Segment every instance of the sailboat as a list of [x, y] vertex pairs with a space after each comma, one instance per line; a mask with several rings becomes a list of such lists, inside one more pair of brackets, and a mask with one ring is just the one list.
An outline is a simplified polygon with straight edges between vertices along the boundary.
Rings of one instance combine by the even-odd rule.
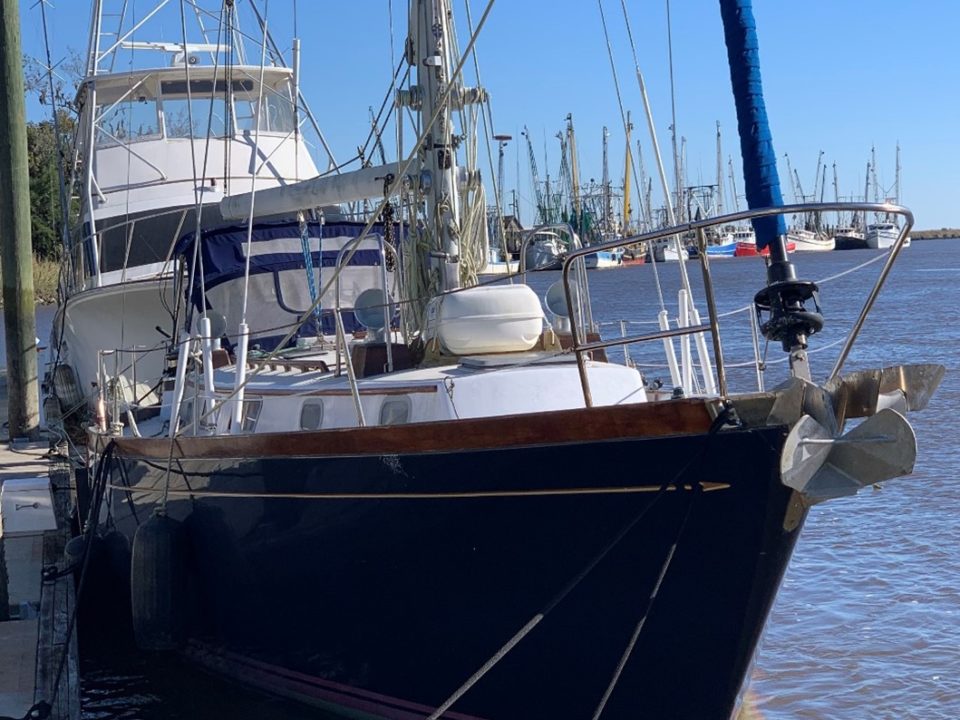
[[[164, 302], [176, 311], [154, 418], [134, 412], [124, 368], [100, 364], [96, 421], [87, 440], [94, 462], [87, 533], [109, 533], [129, 544], [131, 615], [135, 641], [145, 650], [179, 649], [212, 670], [345, 716], [372, 718], [634, 717], [727, 718], [734, 711], [766, 620], [809, 506], [911, 471], [917, 444], [903, 411], [923, 409], [943, 374], [940, 366], [912, 365], [840, 374], [857, 334], [853, 332], [827, 382], [814, 384], [805, 348], [822, 325], [815, 284], [798, 280], [783, 246], [782, 209], [776, 183], [746, 187], [751, 209], [567, 252], [559, 282], [542, 299], [525, 283], [478, 285], [470, 259], [483, 261], [486, 210], [481, 182], [452, 139], [455, 113], [470, 131], [470, 108], [486, 100], [484, 89], [463, 87], [460, 73], [477, 36], [458, 52], [449, 1], [412, 2], [404, 60], [412, 73], [396, 102], [419, 117], [417, 139], [398, 162], [293, 182], [260, 181], [261, 164], [212, 203], [205, 221], [182, 220], [169, 256], [175, 285]], [[594, 326], [584, 256], [688, 233], [701, 245], [707, 317], [702, 321], [682, 264], [678, 323], [661, 310], [658, 330], [608, 340]], [[706, 230], [753, 219], [758, 247], [771, 253], [767, 282], [754, 299], [766, 337], [789, 353], [792, 375], [776, 389], [733, 393], [727, 382], [706, 249]], [[223, 68], [202, 64], [223, 54], [220, 44], [135, 77], [105, 103], [123, 103], [153, 78], [160, 92], [191, 89], [207, 102], [224, 87], [227, 117], [253, 93], [262, 108], [269, 78], [290, 83], [288, 72], [254, 66], [235, 89]], [[627, 343], [662, 348], [671, 370], [667, 386], [607, 357], [607, 350]], [[749, 3], [723, 2], [730, 62], [757, 52]], [[254, 112], [252, 134], [244, 137], [245, 164], [264, 156], [266, 114]], [[378, 201], [353, 222], [335, 211], [363, 199]], [[748, 92], [735, 83], [739, 115], [766, 117], [746, 105]], [[93, 133], [104, 104], [90, 101], [82, 111]], [[744, 136], [745, 166], [767, 152]], [[131, 164], [139, 148], [119, 148], [119, 163]], [[96, 162], [96, 181], [109, 171], [104, 155]], [[93, 76], [87, 91], [100, 93], [102, 80]], [[239, 132], [227, 127], [224, 152]], [[289, 108], [299, 94], [278, 92]], [[83, 353], [70, 337], [70, 360]]]

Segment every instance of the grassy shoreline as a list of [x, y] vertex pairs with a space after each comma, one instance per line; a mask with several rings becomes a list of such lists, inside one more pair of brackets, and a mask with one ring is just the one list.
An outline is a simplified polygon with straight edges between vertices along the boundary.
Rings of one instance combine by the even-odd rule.
[[33, 263], [34, 296], [36, 305], [55, 304], [57, 301], [57, 291], [60, 266], [60, 261], [46, 260], [40, 259], [35, 257]]
[[[36, 305], [57, 304], [57, 292], [60, 267], [59, 261], [41, 259], [34, 256], [32, 265], [34, 290], [34, 300]], [[3, 299], [0, 295], [0, 307], [3, 307]]]

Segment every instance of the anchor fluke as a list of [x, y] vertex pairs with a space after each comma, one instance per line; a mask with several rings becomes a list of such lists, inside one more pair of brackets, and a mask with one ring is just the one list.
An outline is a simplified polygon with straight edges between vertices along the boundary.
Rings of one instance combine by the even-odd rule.
[[912, 473], [916, 457], [916, 439], [913, 429], [904, 416], [895, 410], [888, 408], [880, 411], [841, 437], [833, 438], [823, 426], [808, 415], [804, 415], [793, 428], [788, 436], [781, 457], [781, 478], [783, 483], [800, 493], [810, 505], [839, 497], [854, 495], [860, 488]]

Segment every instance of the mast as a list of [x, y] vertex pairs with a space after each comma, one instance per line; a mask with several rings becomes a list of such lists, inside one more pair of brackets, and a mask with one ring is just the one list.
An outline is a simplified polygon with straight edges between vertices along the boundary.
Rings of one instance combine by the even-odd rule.
[[[632, 169], [631, 146], [631, 133], [633, 126], [630, 120], [630, 111], [628, 110], [626, 115], [624, 163], [623, 202], [621, 232], [625, 235], [629, 233], [631, 209], [631, 179]], [[642, 192], [643, 182], [642, 177], [637, 181]]]
[[641, 141], [638, 139], [636, 143], [637, 148], [638, 170], [640, 178], [642, 194], [641, 203], [641, 211], [647, 232], [653, 228], [653, 220], [652, 197], [653, 179], [646, 176], [645, 171]]
[[492, 138], [497, 141], [499, 150], [498, 157], [497, 195], [496, 200], [497, 204], [502, 206], [504, 181], [504, 161], [505, 149], [509, 141], [512, 140], [512, 136], [505, 134], [496, 134]]
[[800, 178], [798, 172], [794, 168], [794, 181], [796, 189], [797, 202], [805, 202], [806, 198], [805, 194], [804, 194]]
[[[864, 202], [869, 202], [869, 197], [871, 170], [872, 166], [870, 161], [868, 161], [866, 167], [864, 193]], [[866, 213], [864, 210], [863, 217], [863, 228], [864, 232], [867, 224]], [[857, 217], [859, 217], [858, 213]]]
[[717, 190], [716, 215], [722, 215], [724, 211], [724, 204], [722, 166], [722, 152], [720, 123], [718, 120], [716, 123], [717, 132], [716, 137], [716, 178]]
[[[572, 183], [567, 152], [567, 144], [565, 136], [563, 132], [558, 131], [555, 136], [558, 140], [560, 147], [560, 165], [559, 172], [561, 187], [557, 194], [561, 197], [560, 204], [562, 208], [566, 203], [571, 203], [572, 191], [571, 187]], [[564, 191], [566, 194], [566, 200], [562, 198]]]
[[428, 120], [438, 114], [430, 136], [421, 149], [424, 177], [429, 178], [427, 187], [422, 187], [426, 206], [425, 222], [432, 249], [429, 259], [430, 272], [436, 275], [441, 293], [460, 288], [459, 266], [460, 260], [459, 235], [461, 227], [460, 195], [457, 188], [458, 169], [453, 134], [453, 119], [449, 102], [441, 108], [440, 103], [455, 64], [449, 24], [451, 15], [447, 0], [438, 2], [421, 2], [414, 5], [417, 16], [411, 24], [407, 53], [407, 62], [417, 70], [417, 82], [422, 105], [420, 115]]
[[901, 172], [900, 149], [899, 142], [897, 142], [896, 147], [895, 174], [894, 197], [894, 203], [899, 204], [901, 200], [900, 196], [901, 190]]
[[602, 190], [603, 212], [603, 232], [608, 235], [611, 229], [612, 207], [609, 175], [608, 154], [608, 143], [609, 131], [605, 125], [602, 130]]
[[495, 134], [492, 138], [498, 142], [498, 171], [496, 191], [497, 216], [499, 219], [497, 225], [497, 232], [500, 243], [500, 247], [503, 251], [505, 260], [509, 260], [506, 244], [506, 239], [504, 225], [502, 221], [503, 213], [504, 173], [504, 161], [505, 149], [512, 136], [505, 134]]
[[677, 218], [680, 223], [688, 219], [685, 210], [684, 183], [684, 150], [685, 138], [681, 137], [678, 145], [675, 133], [673, 139], [675, 178], [675, 205], [677, 212]]
[[822, 159], [824, 154], [823, 150], [819, 151], [817, 166], [815, 174], [815, 184], [812, 199], [814, 200], [821, 195], [822, 190], [821, 187], [821, 175]]
[[[529, 161], [531, 177], [537, 208], [534, 224], [544, 224], [548, 222], [547, 214], [548, 216], [547, 204], [544, 197], [544, 191], [541, 186], [535, 154], [528, 128], [525, 125], [520, 134], [526, 139]], [[547, 192], [549, 192], [549, 181], [548, 179]]]
[[731, 186], [731, 191], [733, 198], [734, 208], [735, 212], [739, 212], [740, 210], [734, 168], [732, 162], [732, 156], [728, 156], [728, 167]]
[[576, 145], [575, 134], [573, 125], [572, 114], [568, 114], [566, 119], [567, 121], [567, 147], [569, 154], [569, 163], [571, 194], [571, 199], [576, 219], [575, 227], [582, 236], [583, 232], [583, 222], [582, 207], [579, 183], [579, 172]]
[[794, 203], [797, 204], [801, 202], [798, 198], [797, 184], [794, 179], [794, 172], [791, 165], [788, 153], [784, 153], [784, 157], [786, 162], [788, 179], [791, 184], [791, 189]]
[[544, 156], [545, 180], [545, 196], [547, 205], [545, 205], [543, 223], [551, 223], [555, 221], [555, 214], [554, 199], [552, 194], [546, 140], [544, 135], [544, 146], [543, 150]]
[[[839, 197], [838, 182], [837, 169], [836, 162], [834, 162], [832, 167], [833, 171], [833, 177], [834, 199], [835, 203], [839, 203]], [[841, 214], [838, 210], [837, 217], [837, 222], [838, 226], [843, 226], [843, 219]]]

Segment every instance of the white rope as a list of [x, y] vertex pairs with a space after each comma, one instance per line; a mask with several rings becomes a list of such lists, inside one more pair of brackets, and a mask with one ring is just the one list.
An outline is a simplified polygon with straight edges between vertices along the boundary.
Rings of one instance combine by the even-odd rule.
[[860, 264], [841, 272], [818, 281], [817, 284], [823, 285], [822, 284], [836, 280], [866, 267], [881, 260], [886, 259], [888, 253], [883, 253], [872, 258]]
[[437, 720], [462, 696], [485, 675], [525, 637], [544, 619], [544, 613], [538, 613], [519, 631], [492, 657], [463, 684], [451, 697], [429, 716], [427, 720]]
[[677, 548], [677, 541], [675, 541], [670, 548], [654, 587], [649, 597], [647, 610], [638, 622], [615, 670], [610, 682], [593, 715], [591, 720], [599, 720], [613, 691], [618, 683], [624, 669], [635, 647], [636, 643], [649, 615], [649, 610], [657, 596], [665, 576], [669, 568]]

